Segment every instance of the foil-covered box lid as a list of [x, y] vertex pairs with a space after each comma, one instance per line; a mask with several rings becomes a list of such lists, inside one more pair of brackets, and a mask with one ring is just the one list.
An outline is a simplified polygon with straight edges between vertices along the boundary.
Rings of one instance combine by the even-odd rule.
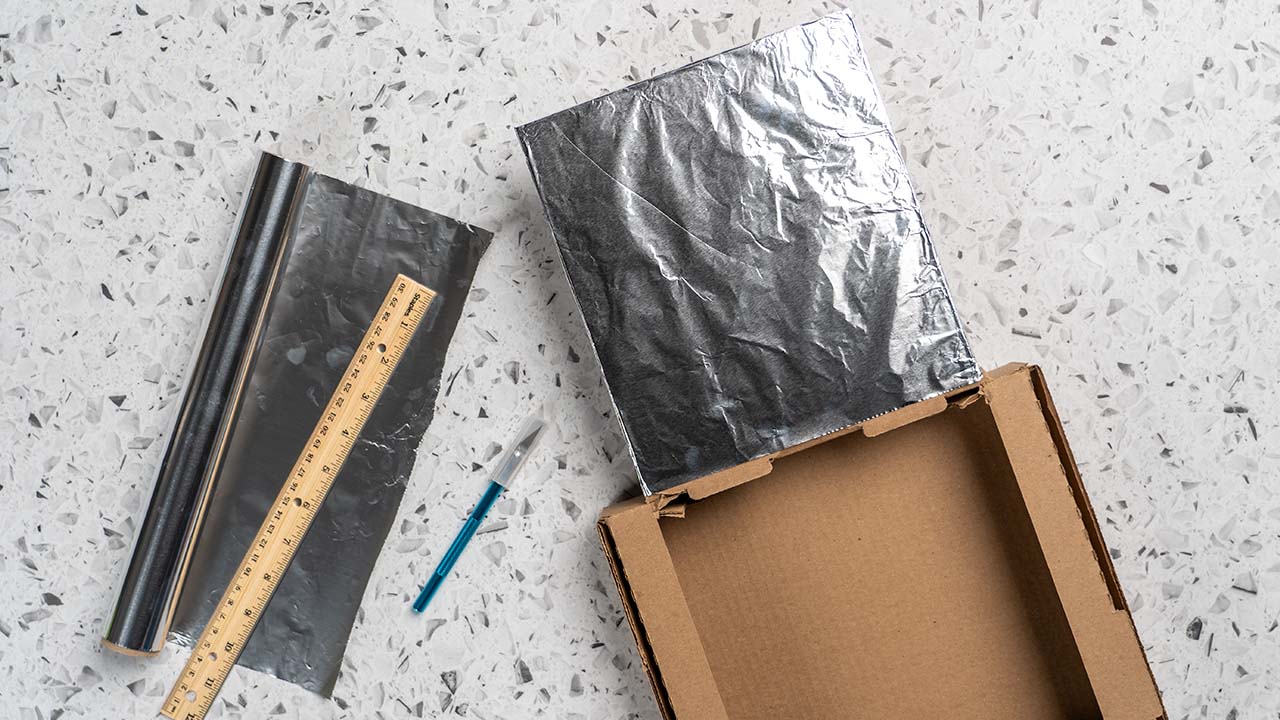
[[750, 43], [522, 126], [517, 131], [625, 434], [646, 495], [772, 453], [980, 379], [980, 371], [964, 335], [852, 18], [839, 13]]

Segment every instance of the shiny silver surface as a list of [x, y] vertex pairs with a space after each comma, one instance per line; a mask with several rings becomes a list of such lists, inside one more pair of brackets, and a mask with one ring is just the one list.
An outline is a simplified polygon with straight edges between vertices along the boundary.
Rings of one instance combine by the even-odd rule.
[[[406, 273], [438, 294], [405, 353], [238, 663], [327, 695], [331, 693], [366, 584], [393, 520], [414, 463], [416, 448], [431, 421], [446, 354], [477, 265], [491, 238], [491, 233], [300, 167], [304, 178], [291, 193], [287, 248], [273, 292], [253, 309], [261, 318], [259, 337], [241, 348], [249, 369], [239, 404], [225, 421], [226, 443], [208, 462], [213, 474], [212, 490], [171, 627], [175, 640], [188, 646], [198, 637], [283, 483], [352, 354], [397, 273]], [[270, 182], [249, 188], [249, 193], [272, 192]], [[287, 162], [263, 153], [261, 164]]]
[[288, 249], [291, 214], [307, 178], [307, 167], [269, 155], [263, 155], [250, 181], [233, 231], [219, 289], [212, 301], [202, 341], [193, 358], [186, 387], [146, 513], [102, 644], [111, 649], [132, 654], [157, 653], [165, 642], [217, 473], [217, 460], [224, 452], [230, 418], [235, 417], [251, 367], [251, 358], [262, 340], [263, 308], [276, 287]]
[[507, 489], [513, 485], [521, 469], [528, 459], [546, 429], [546, 423], [541, 417], [532, 416], [525, 419], [513, 438], [507, 450], [495, 466], [490, 478], [491, 482], [496, 483]]
[[643, 489], [650, 494], [794, 445], [976, 380], [981, 376], [957, 316], [851, 16], [839, 13], [695, 63], [517, 128], [543, 205], [625, 432]]

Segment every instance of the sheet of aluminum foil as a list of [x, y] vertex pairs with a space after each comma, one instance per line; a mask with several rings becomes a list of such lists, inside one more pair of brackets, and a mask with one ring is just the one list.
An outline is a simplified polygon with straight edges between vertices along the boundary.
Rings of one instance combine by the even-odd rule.
[[[447, 350], [480, 259], [492, 236], [489, 232], [314, 172], [308, 167], [263, 153], [244, 202], [220, 296], [251, 329], [234, 338], [235, 352], [201, 360], [227, 326], [211, 323], [195, 366], [235, 368], [222, 373], [236, 376], [215, 423], [221, 429], [205, 454], [189, 453], [183, 466], [173, 469], [168, 453], [128, 573], [165, 580], [148, 585], [126, 582], [112, 627], [136, 627], [134, 634], [108, 629], [108, 641], [121, 647], [170, 630], [180, 644], [194, 644], [254, 536], [397, 273], [405, 273], [438, 293], [238, 662], [325, 695], [331, 694], [366, 584], [397, 511], [421, 438], [431, 422]], [[259, 243], [277, 258], [265, 292], [247, 299], [240, 296], [237, 267], [272, 267], [270, 262], [248, 262]], [[170, 445], [181, 444], [194, 425], [185, 418], [217, 395], [205, 396], [209, 384], [192, 379]], [[156, 518], [169, 518], [177, 530], [148, 532]], [[173, 602], [172, 621], [153, 612]], [[189, 487], [180, 493], [164, 488], [183, 482]]]
[[957, 315], [852, 17], [839, 13], [750, 43], [517, 128], [547, 217], [625, 433], [643, 490], [648, 494], [745, 462], [980, 379], [980, 372]]

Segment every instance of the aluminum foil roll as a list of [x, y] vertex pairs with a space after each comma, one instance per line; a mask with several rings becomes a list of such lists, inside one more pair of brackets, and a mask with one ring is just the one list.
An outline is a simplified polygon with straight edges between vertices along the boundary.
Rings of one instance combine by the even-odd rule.
[[[164, 583], [126, 583], [106, 641], [128, 650], [127, 640], [152, 641], [155, 650], [167, 630], [186, 645], [198, 637], [283, 483], [396, 274], [403, 273], [435, 290], [437, 296], [405, 353], [238, 663], [330, 695], [364, 589], [395, 515], [413, 465], [416, 448], [431, 421], [447, 351], [479, 261], [491, 238], [490, 232], [316, 173], [306, 166], [263, 153], [242, 210], [217, 307], [226, 295], [253, 332], [227, 338], [221, 324], [211, 323], [195, 365], [204, 366], [234, 367], [234, 392], [212, 423], [219, 429], [211, 451], [174, 469], [171, 458], [193, 428], [187, 413], [211, 406], [203, 383], [190, 384], [127, 575], [163, 578]], [[241, 257], [262, 242], [278, 256], [266, 293], [243, 297], [228, 284]], [[151, 532], [156, 517], [179, 519], [182, 531]], [[284, 218], [275, 234], [264, 232], [259, 216]], [[207, 358], [209, 347], [233, 346], [227, 357]], [[162, 490], [179, 481], [196, 489], [177, 493]], [[203, 501], [181, 505], [172, 498], [189, 494]], [[161, 607], [173, 607], [171, 616], [154, 613]], [[156, 561], [172, 557], [182, 561], [167, 564]]]
[[839, 13], [753, 42], [522, 126], [517, 129], [548, 219], [625, 433], [643, 490], [652, 493], [778, 451], [979, 379], [980, 371], [962, 329], [857, 32], [849, 13]]
[[204, 337], [194, 359], [174, 429], [169, 438], [153, 492], [122, 586], [119, 600], [103, 639], [106, 645], [122, 652], [145, 654], [157, 652], [164, 643], [211, 490], [218, 457], [222, 455], [230, 419], [236, 415], [252, 358], [261, 340], [262, 312], [276, 285], [288, 246], [290, 213], [304, 181], [306, 167], [263, 154], [247, 189], [233, 235], [219, 290], [213, 300]]

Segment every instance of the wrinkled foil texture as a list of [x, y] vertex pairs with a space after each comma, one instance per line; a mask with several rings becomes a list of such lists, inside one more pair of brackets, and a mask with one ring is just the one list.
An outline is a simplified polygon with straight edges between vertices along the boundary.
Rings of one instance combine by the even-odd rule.
[[646, 495], [763, 456], [980, 379], [980, 371], [964, 334], [851, 16], [840, 13], [767, 37], [517, 128], [535, 183], [625, 434]]
[[[274, 193], [287, 205], [290, 222], [282, 267], [270, 297], [259, 308], [264, 318], [257, 346], [243, 349], [250, 355], [242, 399], [228, 423], [226, 443], [218, 459], [210, 497], [170, 630], [178, 643], [190, 645], [199, 636], [276, 496], [397, 273], [405, 273], [438, 293], [346, 462], [238, 662], [327, 696], [332, 692], [363, 593], [410, 476], [418, 444], [431, 422], [448, 348], [479, 261], [492, 236], [486, 231], [317, 173], [303, 166], [304, 178], [291, 192], [251, 185], [250, 192]], [[259, 163], [288, 163], [264, 153]]]

